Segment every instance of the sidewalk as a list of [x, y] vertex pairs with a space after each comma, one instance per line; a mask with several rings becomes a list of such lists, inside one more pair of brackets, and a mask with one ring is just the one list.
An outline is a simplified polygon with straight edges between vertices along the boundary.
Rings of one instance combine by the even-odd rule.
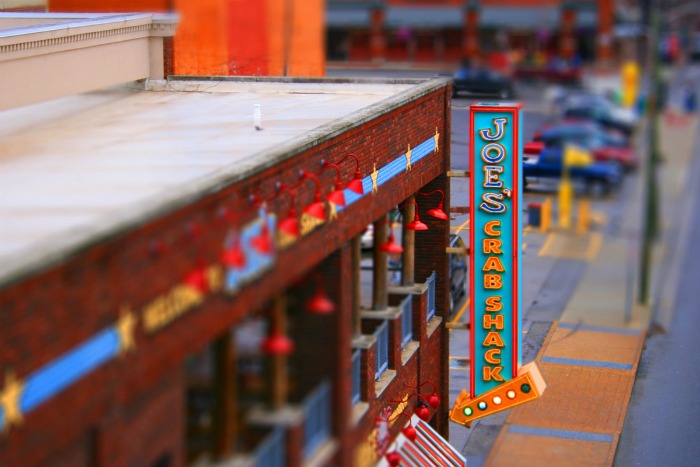
[[697, 117], [682, 124], [672, 119], [662, 119], [659, 129], [661, 151], [665, 161], [658, 171], [662, 219], [663, 241], [655, 247], [652, 283], [653, 300], [660, 312], [652, 317], [651, 307], [635, 306], [638, 263], [644, 179], [639, 176], [633, 203], [627, 207], [621, 225], [606, 234], [597, 254], [589, 264], [579, 285], [558, 322], [554, 323], [536, 359], [548, 386], [542, 398], [535, 402], [512, 409], [486, 461], [487, 466], [612, 465], [626, 413], [641, 353], [652, 318], [662, 327], [669, 323], [674, 287], [673, 274], [679, 274], [677, 257], [684, 249], [675, 245], [683, 231], [683, 190], [687, 183], [689, 157], [696, 143]]

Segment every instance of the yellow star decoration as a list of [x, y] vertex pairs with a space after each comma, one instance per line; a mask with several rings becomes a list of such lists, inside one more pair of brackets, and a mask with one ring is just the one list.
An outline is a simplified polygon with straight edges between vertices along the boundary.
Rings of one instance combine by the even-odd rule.
[[4, 417], [3, 431], [7, 431], [11, 425], [20, 425], [23, 421], [23, 416], [20, 405], [20, 399], [24, 390], [24, 383], [20, 380], [16, 380], [14, 371], [8, 370], [5, 375], [5, 386], [3, 390], [0, 394], [0, 405], [3, 409]]
[[324, 223], [324, 220], [318, 219], [313, 217], [306, 213], [301, 216], [300, 222], [301, 226], [300, 230], [302, 235], [306, 235], [312, 231], [316, 228]]
[[335, 220], [337, 220], [338, 216], [337, 211], [337, 207], [335, 203], [328, 201], [329, 207], [329, 222]]
[[406, 172], [408, 172], [412, 170], [411, 159], [412, 155], [412, 151], [410, 145], [409, 143], [407, 151], [406, 156], [407, 161]]
[[377, 180], [378, 176], [378, 171], [376, 168], [376, 162], [373, 166], [373, 172], [371, 173], [372, 185], [372, 192], [377, 194], [378, 190]]
[[129, 351], [135, 350], [136, 347], [134, 335], [134, 329], [138, 319], [128, 307], [123, 307], [120, 313], [120, 317], [115, 326], [119, 335], [119, 356]]
[[276, 238], [277, 244], [278, 249], [284, 249], [295, 243], [297, 239], [293, 236], [278, 229]]
[[436, 126], [436, 132], [434, 136], [435, 144], [435, 152], [438, 152], [439, 150], [439, 142], [440, 132], [439, 134], [438, 129]]

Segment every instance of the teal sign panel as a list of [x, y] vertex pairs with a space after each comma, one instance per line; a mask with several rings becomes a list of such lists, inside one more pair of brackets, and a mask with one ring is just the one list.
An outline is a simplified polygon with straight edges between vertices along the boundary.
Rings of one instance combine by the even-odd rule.
[[521, 280], [522, 230], [521, 223], [522, 175], [521, 104], [485, 103], [470, 105], [470, 194], [471, 198], [470, 217], [471, 262], [470, 273], [471, 308], [471, 398], [476, 397], [515, 377], [521, 364]]

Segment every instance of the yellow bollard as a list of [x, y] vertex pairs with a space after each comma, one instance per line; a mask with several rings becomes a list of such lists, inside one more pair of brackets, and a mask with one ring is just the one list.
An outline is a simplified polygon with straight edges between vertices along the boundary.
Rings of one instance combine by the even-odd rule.
[[547, 198], [545, 202], [541, 206], [540, 233], [546, 233], [549, 231], [551, 223], [551, 199]]
[[580, 200], [578, 206], [577, 225], [576, 230], [578, 234], [583, 234], [588, 230], [589, 222], [589, 200]]
[[560, 229], [568, 230], [571, 226], [571, 208], [573, 200], [573, 186], [567, 175], [562, 180], [560, 184], [558, 198], [559, 217], [558, 217]]

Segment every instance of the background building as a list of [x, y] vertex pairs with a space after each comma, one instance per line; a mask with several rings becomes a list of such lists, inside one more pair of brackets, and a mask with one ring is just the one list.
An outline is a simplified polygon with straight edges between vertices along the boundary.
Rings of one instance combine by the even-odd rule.
[[324, 24], [324, 2], [320, 0], [265, 0], [259, 1], [221, 0], [48, 0], [48, 10], [54, 12], [175, 12], [181, 17], [178, 32], [173, 41], [173, 74], [186, 75], [295, 76], [323, 76], [325, 72], [325, 58], [323, 46]]
[[431, 64], [451, 64], [466, 59], [481, 61], [503, 69], [512, 58], [507, 55], [514, 51], [519, 59], [534, 59], [539, 54], [570, 59], [577, 55], [583, 60], [610, 60], [613, 43], [613, 0], [587, 0], [576, 2], [565, 0], [469, 0], [409, 1], [400, 0], [362, 1], [329, 0], [327, 18], [327, 47], [329, 61], [378, 62], [392, 61]]

